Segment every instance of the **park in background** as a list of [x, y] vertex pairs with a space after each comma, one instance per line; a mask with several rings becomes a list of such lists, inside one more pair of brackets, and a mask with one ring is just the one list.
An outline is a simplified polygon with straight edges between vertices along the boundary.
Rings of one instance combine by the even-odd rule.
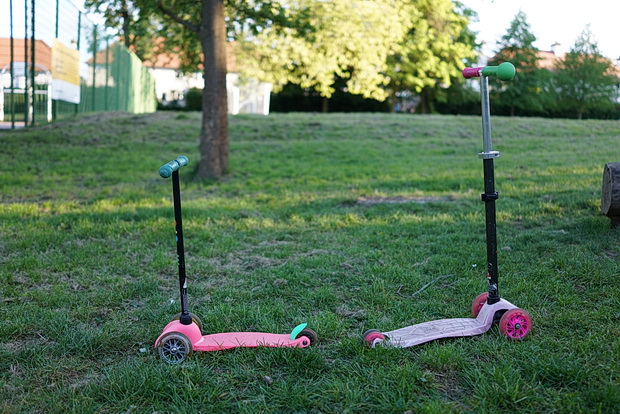
[[155, 83], [148, 70], [137, 56], [113, 37], [106, 34], [69, 0], [10, 0], [0, 23], [0, 76], [2, 86], [0, 90], [0, 121], [6, 129], [48, 122], [79, 113], [107, 111], [126, 111], [136, 113], [154, 112], [156, 108]]

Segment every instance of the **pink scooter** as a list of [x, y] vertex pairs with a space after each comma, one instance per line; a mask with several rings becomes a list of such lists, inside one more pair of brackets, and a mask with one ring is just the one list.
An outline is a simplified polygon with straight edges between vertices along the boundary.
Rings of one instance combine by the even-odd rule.
[[499, 152], [491, 150], [491, 136], [488, 85], [488, 76], [494, 76], [503, 81], [513, 80], [516, 72], [512, 63], [505, 62], [497, 66], [492, 66], [463, 69], [463, 76], [468, 79], [479, 76], [482, 105], [482, 119], [484, 151], [478, 155], [483, 160], [484, 174], [484, 192], [481, 200], [485, 202], [488, 275], [488, 291], [477, 296], [473, 302], [471, 308], [474, 318], [466, 318], [446, 319], [426, 322], [387, 332], [371, 329], [363, 334], [365, 342], [372, 347], [381, 346], [409, 347], [442, 338], [471, 336], [483, 334], [490, 329], [494, 322], [499, 321], [500, 332], [511, 340], [521, 340], [528, 336], [532, 327], [532, 320], [528, 313], [498, 296], [498, 278], [495, 200], [499, 199], [494, 187], [494, 168], [493, 159], [499, 157]]
[[159, 173], [162, 178], [172, 177], [176, 238], [181, 302], [181, 313], [177, 314], [166, 326], [155, 342], [155, 346], [161, 358], [168, 363], [175, 364], [181, 363], [195, 351], [216, 351], [240, 347], [306, 347], [317, 341], [317, 335], [304, 323], [294, 328], [290, 334], [277, 334], [254, 332], [237, 332], [202, 335], [202, 324], [199, 318], [188, 311], [187, 288], [185, 266], [180, 191], [179, 169], [189, 163], [186, 156], [180, 156], [175, 160], [171, 161], [160, 168]]

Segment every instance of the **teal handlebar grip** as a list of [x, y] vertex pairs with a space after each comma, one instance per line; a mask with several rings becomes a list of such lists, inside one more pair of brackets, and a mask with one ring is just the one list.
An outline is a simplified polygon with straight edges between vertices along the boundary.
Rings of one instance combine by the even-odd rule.
[[175, 159], [160, 167], [159, 171], [159, 175], [163, 178], [170, 178], [173, 172], [188, 164], [189, 160], [186, 156], [180, 156]]
[[499, 79], [503, 81], [508, 81], [513, 79], [516, 74], [516, 70], [513, 64], [509, 62], [504, 62], [497, 66], [490, 66], [474, 68], [465, 68], [462, 73], [465, 78], [468, 79], [475, 77], [478, 77], [482, 75], [487, 76], [495, 76]]

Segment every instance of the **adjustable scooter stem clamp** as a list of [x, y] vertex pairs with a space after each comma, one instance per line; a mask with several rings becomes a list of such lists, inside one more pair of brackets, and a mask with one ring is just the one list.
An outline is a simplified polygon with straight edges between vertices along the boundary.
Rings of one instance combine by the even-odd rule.
[[481, 159], [491, 159], [498, 158], [500, 155], [499, 151], [491, 151], [489, 152], [482, 152], [478, 154], [478, 158]]
[[481, 194], [481, 199], [483, 202], [487, 202], [494, 201], [499, 199], [499, 194], [498, 192], [495, 192], [491, 193], [485, 193]]

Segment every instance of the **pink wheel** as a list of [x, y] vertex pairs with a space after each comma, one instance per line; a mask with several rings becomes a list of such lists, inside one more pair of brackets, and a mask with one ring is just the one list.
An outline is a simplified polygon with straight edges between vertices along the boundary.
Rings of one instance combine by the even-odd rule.
[[501, 318], [499, 324], [500, 332], [508, 338], [512, 340], [521, 340], [528, 336], [531, 330], [532, 324], [530, 315], [524, 310], [517, 308], [513, 308], [504, 313]]
[[383, 340], [387, 339], [386, 338], [380, 331], [375, 329], [370, 329], [372, 330], [367, 330], [363, 335], [365, 345], [366, 344], [372, 346], [374, 340], [378, 339]]
[[484, 292], [484, 293], [479, 294], [474, 300], [471, 307], [472, 315], [473, 313], [474, 318], [477, 317], [484, 304], [486, 303], [488, 296], [488, 292]]

